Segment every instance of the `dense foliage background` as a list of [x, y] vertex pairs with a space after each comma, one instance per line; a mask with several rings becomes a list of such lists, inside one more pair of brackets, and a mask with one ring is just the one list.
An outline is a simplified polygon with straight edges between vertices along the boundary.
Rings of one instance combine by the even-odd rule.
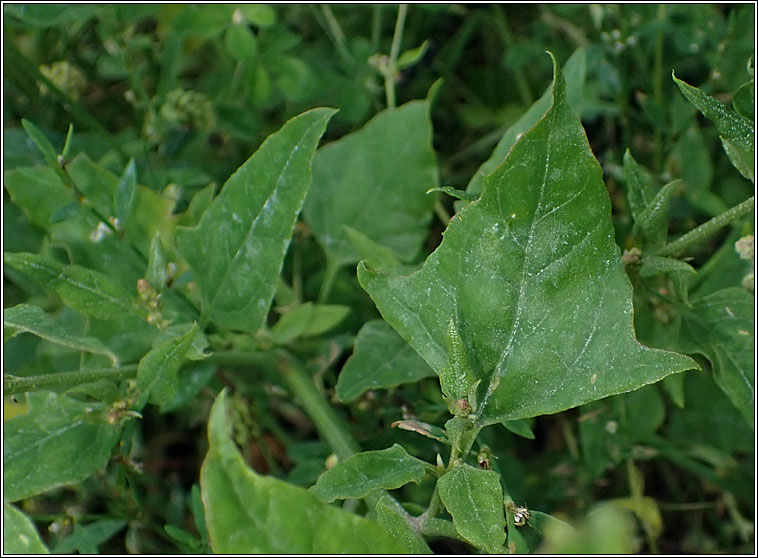
[[[21, 125], [22, 118], [34, 123], [69, 163], [82, 154], [106, 176], [134, 174], [154, 195], [139, 209], [141, 218], [163, 230], [194, 224], [220, 185], [286, 120], [310, 108], [337, 107], [322, 140], [324, 145], [358, 129], [388, 105], [430, 97], [439, 183], [462, 191], [505, 133], [541, 96], [553, 78], [548, 49], [562, 65], [580, 47], [587, 59], [578, 111], [610, 194], [617, 243], [624, 249], [634, 246], [623, 164], [627, 148], [658, 186], [680, 177], [683, 184], [668, 209], [668, 235], [677, 236], [750, 197], [755, 186], [732, 167], [713, 123], [698, 114], [672, 81], [671, 74], [726, 102], [753, 76], [754, 5], [677, 5], [410, 4], [393, 58], [397, 5], [40, 5], [4, 4], [4, 172], [43, 165], [45, 159]], [[531, 548], [570, 552], [602, 547], [602, 535], [629, 542], [620, 552], [748, 553], [754, 550], [754, 430], [713, 380], [711, 359], [697, 356], [703, 370], [556, 414], [527, 420], [518, 435], [496, 424], [480, 434], [516, 502], [582, 526], [583, 539], [543, 543], [535, 531], [522, 531]], [[210, 349], [227, 356], [193, 367], [191, 390], [170, 409], [146, 406], [141, 420], [129, 422], [107, 467], [80, 483], [61, 487], [16, 504], [34, 521], [48, 547], [58, 551], [168, 553], [207, 548], [207, 536], [198, 525], [198, 471], [208, 448], [205, 429], [211, 404], [222, 386], [231, 387], [235, 440], [253, 469], [307, 488], [325, 470], [332, 450], [283, 383], [235, 363], [233, 351], [271, 345], [270, 338], [207, 332]], [[309, 336], [280, 331], [364, 450], [387, 448], [398, 441], [412, 454], [433, 461], [439, 443], [389, 425], [410, 416], [440, 426], [448, 415], [436, 376], [388, 389], [371, 390], [345, 404], [335, 396], [335, 385], [361, 326], [380, 315], [358, 284], [353, 265], [331, 270], [309, 227], [301, 218], [289, 248], [269, 325], [300, 301], [317, 301], [349, 306], [351, 312], [332, 329]], [[44, 228], [44, 222], [65, 223], [72, 211], [29, 185], [26, 190], [3, 191], [4, 252], [39, 252], [108, 273], [132, 288], [144, 271], [114, 236], [99, 243], [96, 228], [89, 244], [61, 241]], [[743, 285], [750, 266], [734, 249], [735, 240], [753, 232], [752, 214], [704, 240], [686, 255], [700, 273], [694, 290], [701, 294]], [[78, 368], [81, 353], [22, 332], [4, 343], [4, 373], [19, 377]], [[645, 288], [634, 289], [637, 339], [651, 347], [676, 348], [670, 330], [676, 311]], [[86, 328], [85, 319], [6, 265], [4, 277], [4, 308], [31, 301], [71, 328]], [[123, 362], [136, 362], [150, 347], [151, 339], [102, 321], [89, 334], [106, 340]], [[458, 202], [440, 195], [418, 263], [435, 248]], [[424, 482], [401, 489], [402, 500], [424, 506], [432, 489]], [[634, 514], [583, 518], [601, 500]], [[467, 544], [443, 537], [430, 544], [438, 552], [468, 552]], [[181, 261], [172, 285], [194, 300]], [[22, 402], [4, 401], [5, 418], [24, 410]]]

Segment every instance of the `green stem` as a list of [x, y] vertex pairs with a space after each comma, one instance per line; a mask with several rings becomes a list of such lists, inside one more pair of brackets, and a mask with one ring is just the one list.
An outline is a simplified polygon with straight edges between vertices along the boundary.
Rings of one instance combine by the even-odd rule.
[[316, 387], [311, 377], [294, 356], [284, 351], [277, 351], [278, 363], [277, 367], [281, 377], [300, 402], [322, 438], [327, 442], [339, 459], [343, 461], [355, 453], [360, 449], [343, 422]]
[[426, 510], [416, 519], [419, 531], [423, 532], [424, 526], [427, 522], [433, 520], [438, 515], [442, 508], [442, 503], [438, 491], [438, 487], [435, 483], [435, 487], [429, 504]]
[[343, 32], [339, 23], [328, 4], [320, 4], [321, 11], [325, 18], [330, 35], [337, 49], [339, 54], [349, 66], [355, 66], [355, 60], [347, 48], [344, 32]]
[[371, 34], [371, 50], [374, 52], [378, 51], [381, 34], [382, 18], [382, 11], [383, 5], [379, 4], [375, 4], [371, 7], [373, 8]]
[[754, 195], [743, 202], [731, 208], [701, 225], [658, 250], [653, 254], [659, 256], [676, 256], [691, 246], [698, 243], [716, 232], [721, 228], [729, 224], [739, 218], [747, 214], [754, 209]]
[[128, 365], [120, 367], [53, 373], [34, 376], [18, 377], [4, 374], [3, 383], [4, 394], [8, 395], [46, 389], [61, 390], [102, 379], [118, 381], [124, 379], [136, 377], [137, 365]]
[[447, 520], [434, 518], [426, 521], [422, 526], [421, 534], [429, 536], [445, 537], [466, 542], [456, 530], [452, 522]]
[[434, 205], [434, 210], [443, 225], [447, 226], [452, 217], [449, 214], [438, 197], [436, 198]]
[[384, 77], [387, 106], [390, 110], [396, 108], [396, 101], [394, 84], [397, 73], [396, 63], [398, 58], [400, 46], [402, 40], [403, 30], [408, 8], [407, 4], [400, 4], [398, 11], [389, 58]]
[[316, 301], [320, 304], [325, 303], [330, 293], [340, 267], [331, 257], [327, 256], [327, 261], [323, 281]]

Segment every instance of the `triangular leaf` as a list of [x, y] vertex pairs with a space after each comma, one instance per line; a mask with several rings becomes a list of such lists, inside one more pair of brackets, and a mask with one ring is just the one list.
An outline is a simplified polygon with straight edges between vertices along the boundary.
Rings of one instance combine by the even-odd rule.
[[682, 355], [644, 347], [635, 340], [632, 316], [631, 286], [622, 265], [610, 216], [610, 201], [602, 179], [602, 170], [593, 156], [582, 126], [566, 102], [564, 80], [556, 63], [552, 108], [513, 148], [502, 166], [487, 178], [482, 194], [451, 221], [441, 244], [418, 271], [405, 277], [370, 271], [360, 263], [357, 277], [385, 318], [441, 377], [452, 357], [445, 348], [451, 319], [463, 343], [471, 370], [482, 381], [477, 412], [479, 425], [555, 412], [654, 382], [672, 373], [698, 367], [693, 360]]

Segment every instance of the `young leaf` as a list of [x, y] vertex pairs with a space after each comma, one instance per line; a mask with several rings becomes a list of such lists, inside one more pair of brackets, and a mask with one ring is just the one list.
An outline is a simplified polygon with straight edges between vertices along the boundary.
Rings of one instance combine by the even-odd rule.
[[321, 502], [310, 492], [272, 477], [260, 476], [247, 467], [231, 439], [232, 426], [227, 416], [225, 394], [222, 390], [211, 409], [208, 427], [210, 446], [201, 470], [201, 488], [209, 534], [213, 550], [217, 553], [312, 554], [343, 554], [406, 553], [410, 550], [406, 544], [396, 539], [385, 529], [374, 522]]
[[100, 403], [82, 403], [66, 396], [48, 392], [33, 392], [26, 395], [30, 412], [4, 422], [4, 498], [8, 501], [17, 501], [65, 484], [79, 482], [106, 465], [113, 447], [119, 436], [120, 429], [106, 420], [106, 408]]
[[352, 401], [369, 389], [388, 388], [407, 383], [412, 383], [429, 376], [433, 376], [434, 372], [418, 354], [383, 320], [372, 320], [364, 324], [356, 338], [353, 354], [347, 361], [340, 372], [336, 387], [337, 397], [344, 402]]
[[709, 96], [699, 89], [680, 80], [672, 73], [672, 77], [682, 93], [702, 114], [714, 122], [721, 137], [725, 151], [736, 168], [749, 180], [754, 181], [753, 164], [755, 157], [755, 130], [752, 121], [742, 117], [728, 109], [721, 101]]
[[429, 41], [427, 40], [417, 47], [407, 50], [400, 54], [397, 60], [397, 68], [400, 70], [407, 68], [415, 64], [423, 58], [427, 50]]
[[46, 163], [53, 169], [58, 169], [58, 163], [57, 152], [53, 146], [41, 130], [31, 122], [25, 119], [21, 120], [22, 125], [32, 140], [42, 153]]
[[535, 436], [532, 430], [527, 421], [523, 420], [507, 420], [502, 422], [503, 426], [508, 430], [519, 436], [529, 439], [535, 439]]
[[86, 315], [104, 319], [122, 318], [126, 314], [139, 314], [133, 297], [109, 276], [77, 265], [66, 265], [47, 257], [35, 254], [34, 253], [4, 253], [4, 264], [31, 277], [58, 295], [65, 304]]
[[349, 226], [363, 233], [375, 242], [393, 250], [399, 259], [408, 262], [417, 255], [427, 235], [427, 227], [432, 215], [434, 196], [425, 194], [428, 189], [437, 186], [437, 171], [432, 142], [432, 131], [428, 101], [412, 101], [396, 109], [384, 111], [365, 124], [361, 129], [319, 149], [313, 161], [313, 185], [304, 206], [304, 215], [321, 245], [336, 264], [345, 265], [359, 261], [359, 254], [347, 235], [344, 226]]
[[280, 319], [271, 329], [272, 340], [277, 344], [284, 344], [298, 337], [318, 335], [330, 330], [345, 318], [350, 311], [349, 306], [337, 305], [323, 305], [307, 302], [298, 306], [291, 311], [283, 315]]
[[682, 355], [644, 347], [635, 340], [632, 316], [632, 289], [622, 265], [610, 217], [610, 200], [601, 178], [602, 170], [593, 156], [582, 127], [566, 102], [565, 83], [556, 63], [552, 108], [512, 149], [502, 166], [487, 178], [481, 197], [466, 207], [449, 224], [441, 244], [418, 271], [406, 277], [371, 271], [359, 264], [358, 281], [374, 300], [383, 316], [441, 376], [450, 358], [445, 349], [448, 328], [452, 318], [468, 351], [469, 365], [486, 390], [477, 408], [479, 425], [552, 413], [616, 393], [632, 390], [679, 371], [698, 367], [693, 360]]
[[502, 554], [505, 540], [505, 525], [503, 492], [500, 483], [500, 477], [496, 472], [477, 469], [465, 464], [454, 468], [439, 479], [438, 486], [440, 499], [452, 517], [454, 525], [459, 534], [474, 546], [493, 554]]
[[322, 501], [328, 503], [336, 499], [363, 498], [375, 489], [395, 489], [411, 482], [418, 483], [432, 466], [425, 462], [409, 455], [402, 446], [395, 444], [389, 449], [357, 453], [321, 474], [316, 483], [309, 490]]
[[409, 552], [415, 554], [431, 554], [433, 553], [422, 536], [417, 533], [410, 525], [408, 519], [409, 515], [402, 507], [402, 506], [389, 495], [385, 494], [378, 501], [375, 508], [378, 523], [385, 528], [395, 537], [404, 542], [409, 549]]
[[150, 247], [147, 269], [145, 274], [145, 278], [152, 287], [159, 291], [163, 288], [167, 278], [167, 269], [160, 233], [157, 231], [151, 242]]
[[5, 340], [21, 332], [29, 332], [49, 341], [58, 344], [77, 350], [104, 355], [111, 359], [114, 365], [118, 364], [118, 357], [112, 352], [98, 339], [93, 337], [73, 335], [47, 315], [41, 308], [27, 303], [3, 310]]
[[[482, 191], [484, 177], [493, 171], [501, 164], [512, 147], [526, 132], [536, 124], [550, 107], [551, 99], [551, 90], [549, 87], [538, 101], [534, 103], [518, 121], [507, 129], [488, 160], [483, 163], [472, 177], [466, 189], [469, 194], [476, 196]], [[581, 108], [586, 70], [586, 50], [581, 46], [567, 60], [564, 68], [569, 106], [578, 114]]]
[[137, 177], [136, 164], [131, 158], [119, 180], [114, 196], [113, 204], [116, 216], [122, 225], [125, 223], [134, 204], [137, 186]]
[[680, 347], [684, 352], [699, 352], [711, 361], [716, 382], [750, 425], [754, 426], [755, 397], [754, 326], [754, 299], [746, 290], [739, 288], [727, 288], [693, 301], [691, 311], [684, 314], [680, 334]]
[[40, 554], [49, 554], [50, 552], [43, 542], [33, 522], [23, 513], [6, 501], [4, 501], [3, 520], [3, 554], [23, 554], [27, 555]]
[[171, 402], [176, 397], [178, 390], [178, 372], [182, 364], [198, 330], [197, 325], [193, 324], [191, 328], [181, 336], [169, 338], [161, 342], [139, 361], [137, 376], [137, 381], [141, 391], [136, 407], [140, 410], [148, 401], [162, 406]]
[[312, 110], [290, 120], [277, 132], [267, 138], [261, 146], [228, 180], [219, 195], [204, 213], [198, 225], [193, 228], [177, 228], [176, 235], [178, 247], [192, 269], [203, 299], [205, 315], [219, 326], [253, 332], [263, 325], [298, 214], [311, 182], [310, 166], [314, 151], [334, 110], [322, 108]]

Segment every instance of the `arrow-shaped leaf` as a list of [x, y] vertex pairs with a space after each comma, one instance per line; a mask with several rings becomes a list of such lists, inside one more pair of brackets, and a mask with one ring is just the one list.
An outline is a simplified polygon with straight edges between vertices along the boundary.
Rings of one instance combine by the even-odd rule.
[[442, 243], [417, 272], [404, 276], [370, 271], [360, 263], [357, 276], [385, 318], [441, 377], [452, 363], [446, 347], [451, 322], [462, 342], [471, 375], [480, 380], [477, 411], [479, 425], [556, 412], [657, 381], [669, 374], [698, 367], [694, 361], [682, 355], [644, 347], [634, 339], [632, 290], [614, 240], [610, 202], [602, 180], [602, 169], [594, 158], [581, 124], [566, 102], [565, 83], [556, 63], [552, 106], [542, 119], [515, 144], [503, 164], [486, 179], [482, 195], [451, 220]]

